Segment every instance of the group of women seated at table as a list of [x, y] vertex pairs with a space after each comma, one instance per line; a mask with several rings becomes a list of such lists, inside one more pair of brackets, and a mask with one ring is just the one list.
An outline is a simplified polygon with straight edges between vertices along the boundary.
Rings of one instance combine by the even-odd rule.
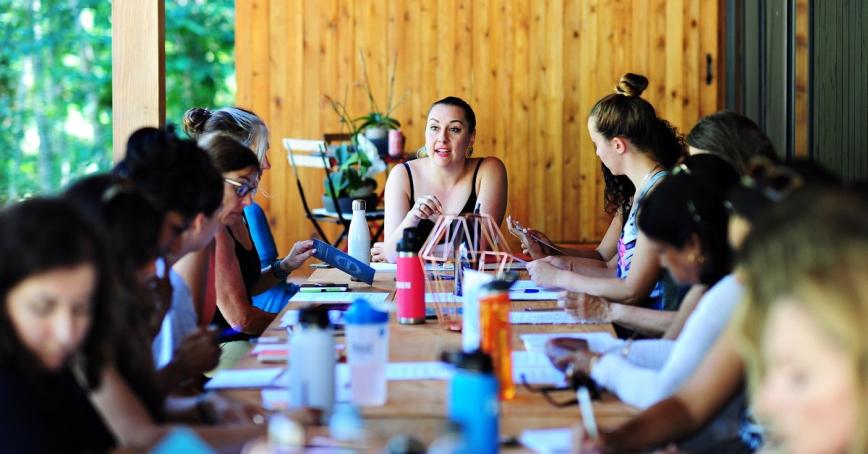
[[[868, 445], [868, 344], [862, 330], [868, 321], [868, 198], [863, 190], [845, 185], [813, 163], [778, 161], [768, 137], [748, 118], [725, 110], [702, 118], [684, 138], [641, 96], [649, 82], [644, 76], [628, 74], [588, 112], [587, 126], [604, 176], [606, 213], [612, 224], [594, 250], [556, 246], [542, 231], [518, 230], [530, 277], [540, 286], [568, 291], [561, 305], [581, 322], [614, 323], [620, 339], [554, 339], [545, 346], [552, 362], [573, 380], [589, 380], [643, 411], [630, 420], [591, 439], [577, 429], [576, 445], [586, 452], [616, 452], [651, 449], [672, 444], [686, 452], [743, 452], [781, 448], [788, 452], [865, 452]], [[270, 168], [268, 130], [260, 118], [245, 109], [230, 107], [217, 110], [189, 109], [182, 122], [190, 140], [179, 138], [172, 129], [143, 128], [129, 137], [125, 157], [112, 171], [78, 180], [55, 197], [35, 197], [0, 210], [0, 418], [0, 452], [106, 451], [115, 447], [149, 449], [178, 425], [188, 425], [208, 444], [231, 452], [265, 431], [261, 409], [201, 391], [205, 373], [238, 358], [238, 346], [263, 332], [294, 291], [286, 277], [313, 255], [313, 242], [300, 238], [283, 257], [278, 256], [261, 210], [252, 202], [263, 173]], [[474, 150], [477, 122], [470, 104], [449, 96], [431, 105], [425, 127], [425, 144], [418, 158], [393, 168], [386, 183], [384, 240], [371, 248], [372, 261], [394, 261], [404, 229], [412, 226], [425, 239], [441, 215], [481, 212], [501, 225], [507, 210], [508, 171], [502, 160]]]

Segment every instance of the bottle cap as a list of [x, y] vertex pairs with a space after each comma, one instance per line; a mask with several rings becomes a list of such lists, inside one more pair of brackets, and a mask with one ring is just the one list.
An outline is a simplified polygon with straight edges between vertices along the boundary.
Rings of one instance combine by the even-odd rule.
[[330, 326], [330, 322], [327, 310], [320, 308], [305, 308], [300, 310], [298, 317], [298, 323], [301, 325], [313, 325], [318, 327], [324, 329]]
[[366, 210], [366, 204], [365, 200], [361, 199], [357, 199], [352, 201], [352, 210], [355, 211], [362, 210]]
[[389, 319], [389, 313], [375, 309], [366, 299], [359, 298], [354, 301], [349, 309], [344, 315], [344, 319], [347, 324], [380, 324], [387, 323]]
[[484, 291], [491, 292], [504, 292], [509, 290], [515, 281], [513, 280], [506, 280], [496, 279], [485, 284], [480, 288]]
[[441, 356], [443, 361], [454, 365], [460, 369], [488, 374], [493, 373], [494, 368], [491, 356], [480, 350], [476, 350], [471, 352], [454, 351], [450, 352], [444, 352]]
[[418, 249], [417, 244], [417, 229], [414, 227], [406, 227], [403, 232], [402, 238], [397, 245], [397, 252], [417, 252]]

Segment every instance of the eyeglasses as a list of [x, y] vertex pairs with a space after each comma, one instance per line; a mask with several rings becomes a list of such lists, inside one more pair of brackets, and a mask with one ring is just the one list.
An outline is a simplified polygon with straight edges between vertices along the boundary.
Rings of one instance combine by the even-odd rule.
[[246, 181], [240, 181], [229, 178], [224, 178], [224, 182], [225, 182], [235, 187], [235, 193], [240, 199], [248, 195], [248, 194], [255, 195], [258, 190], [258, 185], [250, 183]]

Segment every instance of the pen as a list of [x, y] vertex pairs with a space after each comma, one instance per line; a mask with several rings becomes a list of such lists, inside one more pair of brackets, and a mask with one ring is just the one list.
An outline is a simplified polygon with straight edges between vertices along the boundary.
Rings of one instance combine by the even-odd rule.
[[530, 307], [526, 307], [525, 306], [524, 311], [529, 312], [557, 312], [561, 311], [561, 309], [556, 307], [548, 307], [540, 308]]
[[299, 289], [300, 292], [311, 293], [335, 292], [345, 292], [349, 290], [348, 287], [324, 287], [320, 288], [314, 287], [303, 287]]
[[587, 387], [582, 386], [577, 389], [576, 394], [582, 416], [582, 421], [586, 432], [593, 441], [599, 438], [599, 434], [596, 423], [589, 392]]
[[532, 289], [528, 288], [530, 289], [523, 289], [523, 293], [539, 293], [540, 291], [539, 289], [533, 288]]

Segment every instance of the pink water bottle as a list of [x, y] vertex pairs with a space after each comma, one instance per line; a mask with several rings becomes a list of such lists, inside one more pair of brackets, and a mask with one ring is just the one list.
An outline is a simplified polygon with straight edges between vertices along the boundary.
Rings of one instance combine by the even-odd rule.
[[416, 239], [416, 228], [407, 228], [403, 230], [403, 235], [397, 246], [398, 257], [397, 262], [396, 285], [396, 292], [398, 323], [403, 324], [418, 324], [425, 323], [425, 277], [421, 259], [417, 256]]

